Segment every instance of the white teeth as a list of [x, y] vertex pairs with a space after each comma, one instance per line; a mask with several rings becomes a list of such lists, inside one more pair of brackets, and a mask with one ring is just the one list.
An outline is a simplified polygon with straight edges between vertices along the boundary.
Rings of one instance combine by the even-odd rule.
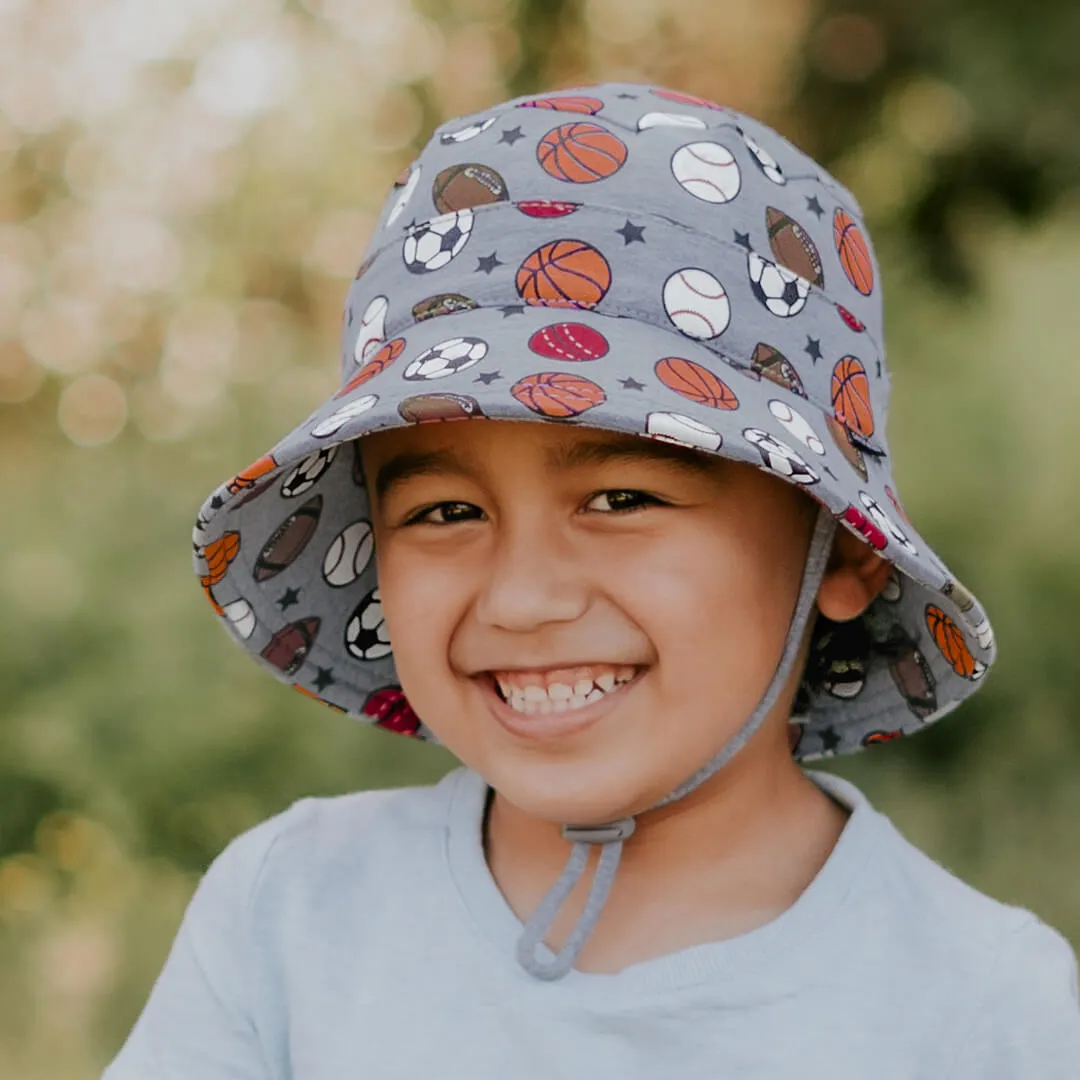
[[595, 681], [597, 686], [605, 692], [609, 692], [613, 690], [615, 686], [616, 678], [613, 673], [604, 673], [597, 677]]
[[574, 692], [571, 687], [560, 683], [556, 683], [549, 686], [547, 690], [548, 696], [554, 701], [567, 701], [572, 697]]
[[605, 692], [600, 689], [594, 689], [585, 696], [587, 702], [592, 702], [598, 700], [604, 696]]
[[623, 666], [612, 671], [608, 671], [595, 677], [595, 681], [587, 678], [578, 679], [572, 686], [564, 683], [554, 683], [546, 687], [533, 684], [522, 687], [514, 684], [504, 677], [495, 677], [504, 699], [514, 711], [527, 715], [545, 715], [576, 710], [600, 699], [633, 679], [637, 670], [631, 666]]
[[524, 688], [524, 695], [527, 701], [538, 702], [549, 701], [547, 692], [540, 686], [531, 685]]
[[583, 697], [589, 693], [593, 687], [593, 681], [586, 679], [580, 679], [574, 686], [573, 691], [574, 697]]

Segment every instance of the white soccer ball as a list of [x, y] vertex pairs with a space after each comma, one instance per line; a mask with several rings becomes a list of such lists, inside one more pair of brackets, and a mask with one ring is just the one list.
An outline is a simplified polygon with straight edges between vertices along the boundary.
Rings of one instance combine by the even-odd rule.
[[361, 601], [348, 621], [345, 631], [345, 644], [349, 653], [357, 659], [370, 661], [384, 658], [390, 654], [391, 648], [384, 617], [378, 587]]
[[364, 519], [351, 524], [335, 537], [328, 548], [323, 561], [322, 574], [328, 584], [336, 588], [347, 586], [357, 579], [366, 569], [370, 561], [374, 548], [374, 540], [371, 524]]
[[753, 293], [770, 312], [778, 317], [787, 318], [798, 314], [805, 306], [811, 287], [810, 282], [792, 271], [753, 252], [747, 254], [748, 273]]
[[860, 490], [859, 497], [868, 515], [882, 531], [911, 555], [917, 555], [917, 550], [904, 532], [882, 508], [880, 504], [868, 493]]
[[475, 337], [457, 337], [439, 343], [425, 350], [412, 360], [403, 373], [403, 378], [410, 381], [433, 380], [449, 376], [466, 369], [481, 361], [487, 355], [488, 347], [487, 342]]
[[743, 431], [744, 438], [757, 449], [766, 468], [792, 482], [808, 486], [819, 482], [819, 477], [810, 467], [790, 446], [763, 430], [754, 428], [748, 428]]
[[406, 267], [411, 273], [419, 274], [437, 271], [445, 266], [462, 251], [470, 236], [473, 224], [473, 212], [469, 208], [439, 216], [412, 227], [408, 232], [403, 242], [402, 255]]
[[293, 498], [305, 493], [318, 481], [331, 465], [338, 451], [338, 447], [334, 446], [316, 452], [304, 458], [284, 477], [280, 489], [281, 495], [287, 498]]
[[769, 180], [778, 185], [784, 185], [787, 181], [780, 166], [773, 157], [739, 126], [737, 130], [758, 166]]

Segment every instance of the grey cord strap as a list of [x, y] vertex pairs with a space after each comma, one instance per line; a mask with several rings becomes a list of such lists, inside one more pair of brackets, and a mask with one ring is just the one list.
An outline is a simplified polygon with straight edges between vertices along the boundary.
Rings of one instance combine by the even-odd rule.
[[[608, 895], [621, 858], [623, 843], [636, 828], [633, 817], [603, 825], [591, 826], [563, 826], [562, 835], [574, 844], [563, 872], [526, 923], [518, 944], [517, 957], [522, 967], [536, 977], [550, 982], [568, 974], [583, 944], [596, 923]], [[831, 550], [836, 523], [830, 512], [822, 506], [818, 513], [798, 596], [780, 661], [760, 703], [740, 729], [711, 760], [651, 808], [661, 807], [684, 797], [715, 774], [757, 731], [785, 686], [799, 650]], [[554, 960], [544, 963], [537, 955], [537, 949], [550, 929], [561, 907], [583, 874], [587, 863], [590, 844], [601, 844], [600, 857], [583, 911]]]

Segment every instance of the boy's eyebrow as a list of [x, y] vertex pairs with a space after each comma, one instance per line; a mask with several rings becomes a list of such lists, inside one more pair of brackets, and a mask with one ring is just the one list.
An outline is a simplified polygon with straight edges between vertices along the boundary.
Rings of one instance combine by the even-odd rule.
[[466, 471], [464, 466], [450, 449], [432, 451], [404, 451], [394, 456], [380, 466], [376, 474], [374, 485], [377, 498], [382, 500], [391, 488], [415, 476], [461, 474]]

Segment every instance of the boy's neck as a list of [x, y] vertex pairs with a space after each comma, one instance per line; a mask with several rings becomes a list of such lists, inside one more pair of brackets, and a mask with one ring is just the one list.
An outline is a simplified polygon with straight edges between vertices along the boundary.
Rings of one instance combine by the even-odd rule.
[[[826, 861], [850, 813], [813, 783], [790, 758], [767, 763], [742, 754], [686, 798], [638, 816], [636, 833], [625, 844], [622, 861], [602, 916], [574, 965], [580, 970], [615, 972], [632, 963], [702, 943], [738, 936], [775, 919], [796, 901]], [[557, 825], [529, 816], [497, 794], [490, 800], [484, 828], [484, 848], [494, 878], [519, 919], [526, 920], [560, 873], [571, 849]], [[597, 856], [592, 855], [589, 869], [567, 901], [546, 943], [557, 950], [581, 912]]]

